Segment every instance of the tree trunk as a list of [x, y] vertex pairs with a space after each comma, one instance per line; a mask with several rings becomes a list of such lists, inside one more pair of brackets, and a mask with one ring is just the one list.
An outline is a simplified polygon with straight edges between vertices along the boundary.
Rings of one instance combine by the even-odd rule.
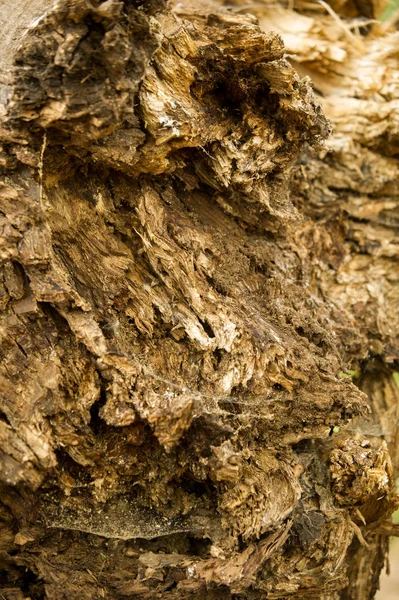
[[97, 0], [25, 1], [3, 0], [0, 77], [1, 360], [0, 369], [0, 597], [10, 600], [155, 599], [276, 599], [365, 600], [374, 597], [387, 552], [387, 536], [396, 532], [390, 518], [398, 502], [393, 487], [399, 464], [398, 436], [399, 286], [398, 257], [399, 137], [398, 32], [375, 21], [384, 8], [379, 2], [297, 3], [296, 11], [263, 2], [180, 2], [168, 5], [162, 0]]

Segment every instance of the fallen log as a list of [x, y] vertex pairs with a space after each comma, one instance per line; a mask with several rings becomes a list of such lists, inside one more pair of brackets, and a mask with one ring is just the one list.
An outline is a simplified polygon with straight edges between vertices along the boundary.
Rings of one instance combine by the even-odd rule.
[[264, 2], [255, 3], [69, 0], [15, 4], [7, 0], [1, 11], [9, 26], [1, 34], [0, 98], [1, 340], [0, 389], [0, 525], [1, 595], [8, 599], [186, 599], [318, 598], [325, 600], [373, 598], [387, 553], [387, 536], [395, 531], [390, 521], [398, 502], [394, 486], [398, 465], [398, 203], [398, 33], [374, 21], [385, 7], [377, 3], [299, 4], [296, 11]]

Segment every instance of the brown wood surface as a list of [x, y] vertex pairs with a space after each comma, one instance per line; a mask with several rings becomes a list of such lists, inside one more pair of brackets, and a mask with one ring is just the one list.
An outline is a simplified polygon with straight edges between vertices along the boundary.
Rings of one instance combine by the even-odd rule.
[[392, 532], [391, 515], [398, 503], [393, 484], [398, 474], [399, 326], [399, 139], [398, 32], [367, 19], [381, 13], [381, 3], [298, 4], [294, 10], [265, 2], [197, 2], [62, 0], [57, 3], [2, 3], [0, 43], [0, 262], [0, 596], [8, 600], [159, 599], [243, 600], [268, 599], [370, 600], [375, 594]]

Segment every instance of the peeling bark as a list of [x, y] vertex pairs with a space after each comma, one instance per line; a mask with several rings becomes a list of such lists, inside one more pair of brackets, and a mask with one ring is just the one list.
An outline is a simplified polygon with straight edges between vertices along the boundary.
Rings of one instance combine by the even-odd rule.
[[[198, 2], [63, 0], [55, 6], [32, 3], [0, 40], [5, 56], [0, 74], [1, 363], [0, 368], [0, 532], [1, 590], [4, 598], [210, 599], [305, 598], [366, 600], [373, 598], [387, 551], [387, 535], [395, 531], [389, 519], [398, 502], [393, 487], [399, 465], [397, 437], [399, 388], [394, 376], [399, 360], [398, 193], [398, 34], [361, 17], [374, 18], [385, 8], [379, 3], [338, 2], [321, 6], [298, 5], [297, 12], [262, 2]], [[7, 1], [3, 13], [10, 20], [16, 9]]]

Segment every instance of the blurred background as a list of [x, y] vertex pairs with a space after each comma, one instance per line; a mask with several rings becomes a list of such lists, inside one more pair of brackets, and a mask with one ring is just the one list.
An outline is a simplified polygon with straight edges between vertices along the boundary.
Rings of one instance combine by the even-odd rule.
[[381, 18], [382, 21], [386, 20], [392, 17], [394, 14], [399, 8], [399, 0], [390, 0], [387, 8], [383, 14]]
[[[380, 590], [376, 596], [376, 600], [399, 600], [399, 538], [390, 538], [389, 568], [390, 574], [388, 575], [386, 571], [382, 574], [380, 582]], [[381, 19], [383, 21], [390, 19], [399, 19], [399, 0], [391, 0]], [[393, 517], [394, 522], [399, 522], [399, 511], [397, 511]], [[397, 487], [399, 492], [399, 481], [397, 481]]]
[[[390, 572], [389, 577], [386, 572], [382, 574], [380, 582], [380, 590], [376, 596], [376, 600], [399, 600], [399, 538], [391, 538], [390, 543], [390, 552], [389, 556]], [[399, 514], [397, 513], [398, 518], [396, 520], [398, 523], [399, 519]]]

